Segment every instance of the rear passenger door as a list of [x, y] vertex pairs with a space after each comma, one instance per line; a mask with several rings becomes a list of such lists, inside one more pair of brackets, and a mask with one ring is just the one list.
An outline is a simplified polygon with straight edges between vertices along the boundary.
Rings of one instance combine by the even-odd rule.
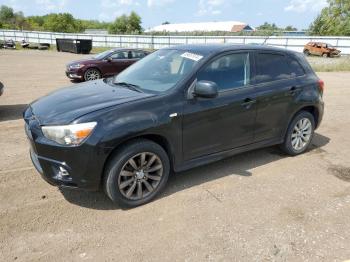
[[146, 56], [145, 52], [141, 50], [134, 50], [132, 51], [131, 52], [131, 56], [134, 61], [135, 62], [141, 59]]
[[282, 137], [284, 131], [294, 107], [294, 100], [301, 91], [301, 87], [299, 77], [303, 76], [305, 72], [296, 60], [282, 53], [266, 52], [262, 52], [256, 51], [255, 56], [256, 74], [254, 78], [257, 92], [257, 113], [255, 131], [255, 142], [258, 142], [271, 139], [277, 139]]

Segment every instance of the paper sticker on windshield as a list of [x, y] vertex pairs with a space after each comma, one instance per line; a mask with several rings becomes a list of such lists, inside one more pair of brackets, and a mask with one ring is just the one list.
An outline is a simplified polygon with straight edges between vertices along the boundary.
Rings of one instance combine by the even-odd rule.
[[198, 61], [203, 58], [203, 56], [188, 52], [186, 52], [182, 54], [181, 57], [182, 57], [196, 61]]

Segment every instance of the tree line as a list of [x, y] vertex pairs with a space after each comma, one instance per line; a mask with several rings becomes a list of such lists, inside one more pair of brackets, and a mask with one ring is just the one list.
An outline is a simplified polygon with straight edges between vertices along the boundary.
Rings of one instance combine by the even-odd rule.
[[10, 7], [3, 5], [0, 8], [0, 28], [6, 29], [29, 30], [45, 31], [69, 33], [78, 33], [83, 32], [87, 29], [101, 29], [108, 30], [109, 33], [114, 34], [120, 33], [129, 34], [139, 34], [142, 32], [141, 21], [141, 17], [133, 11], [128, 15], [123, 15], [117, 18], [112, 22], [102, 22], [95, 20], [89, 20], [77, 19], [68, 13], [53, 13], [42, 16], [31, 16], [25, 17], [23, 12], [16, 12]]

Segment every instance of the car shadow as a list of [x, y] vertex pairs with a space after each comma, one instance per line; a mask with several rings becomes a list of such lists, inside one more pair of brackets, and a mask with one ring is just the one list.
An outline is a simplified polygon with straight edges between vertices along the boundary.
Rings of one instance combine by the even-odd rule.
[[70, 79], [70, 82], [74, 84], [76, 84], [84, 82], [83, 80], [75, 79]]
[[[236, 155], [217, 162], [199, 167], [186, 171], [174, 174], [171, 175], [164, 191], [158, 198], [159, 199], [163, 198], [189, 188], [203, 184], [207, 182], [222, 178], [228, 176], [240, 176], [247, 180], [252, 174], [250, 170], [279, 160], [283, 158], [290, 157], [282, 152], [277, 146], [273, 146]], [[87, 208], [101, 210], [107, 210], [120, 209], [127, 210], [127, 208], [123, 208], [114, 203], [102, 192], [87, 192], [80, 190], [74, 190], [61, 188], [60, 190], [66, 200], [73, 204]], [[325, 151], [321, 148], [330, 142], [330, 138], [317, 133], [315, 133], [312, 143], [308, 152], [317, 153], [321, 153]]]
[[21, 119], [22, 118], [22, 114], [24, 110], [27, 106], [27, 104], [17, 104], [13, 105], [0, 105], [0, 122], [5, 121]]

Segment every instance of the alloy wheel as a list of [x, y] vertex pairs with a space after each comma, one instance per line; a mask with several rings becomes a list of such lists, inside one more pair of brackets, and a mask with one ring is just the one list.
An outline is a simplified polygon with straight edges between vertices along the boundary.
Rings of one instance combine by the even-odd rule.
[[96, 80], [100, 78], [100, 73], [96, 70], [89, 70], [86, 72], [86, 76], [85, 77], [87, 81]]
[[144, 198], [150, 195], [159, 185], [161, 181], [163, 173], [163, 165], [160, 159], [156, 154], [149, 152], [142, 152], [130, 158], [124, 165], [119, 175], [118, 180], [118, 186], [119, 190], [123, 196], [130, 200], [139, 200]]
[[291, 143], [294, 150], [299, 151], [305, 148], [308, 144], [311, 138], [312, 132], [312, 125], [311, 121], [307, 118], [303, 118], [298, 121], [294, 127], [291, 137]]

